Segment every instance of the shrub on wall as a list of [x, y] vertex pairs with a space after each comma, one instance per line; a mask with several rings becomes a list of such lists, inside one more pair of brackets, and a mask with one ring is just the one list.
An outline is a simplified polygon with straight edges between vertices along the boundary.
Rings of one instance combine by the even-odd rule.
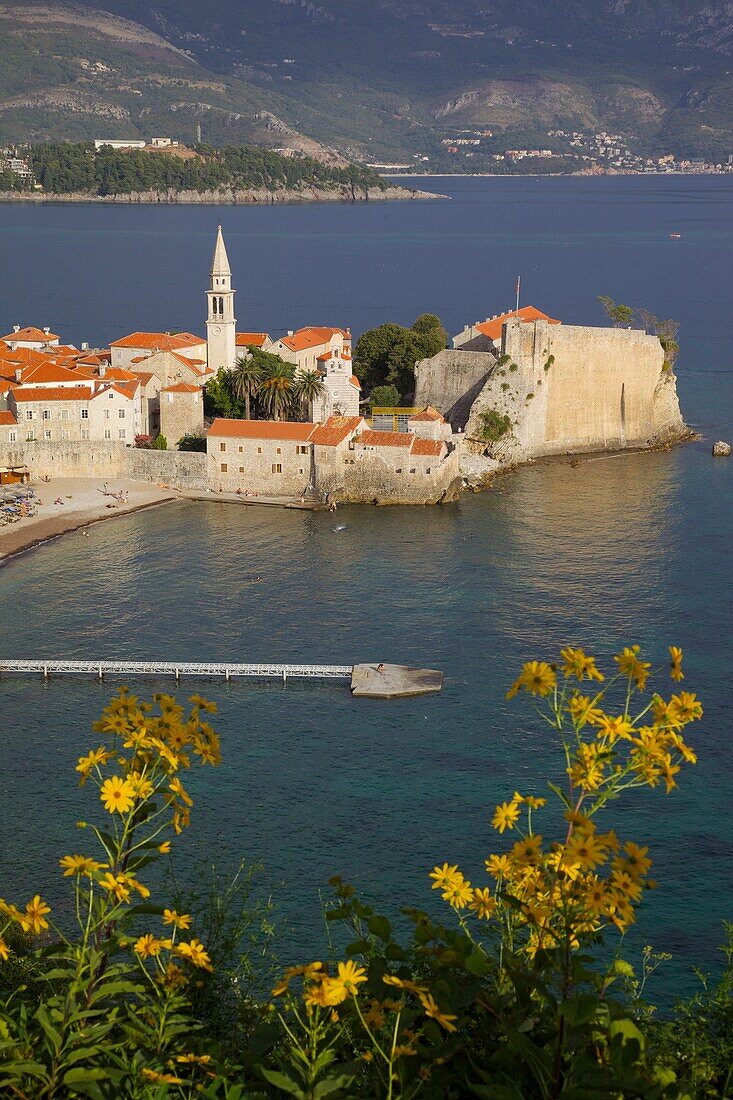
[[510, 431], [512, 424], [511, 419], [508, 415], [499, 413], [496, 409], [492, 409], [488, 411], [480, 414], [482, 425], [482, 438], [487, 441], [492, 442], [496, 442]]

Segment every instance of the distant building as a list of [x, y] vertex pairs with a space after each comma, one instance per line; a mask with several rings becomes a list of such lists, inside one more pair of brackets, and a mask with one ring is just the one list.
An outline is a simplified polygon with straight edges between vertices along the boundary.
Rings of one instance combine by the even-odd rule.
[[[140, 364], [153, 355], [162, 352], [172, 352], [205, 365], [207, 356], [207, 343], [198, 336], [188, 333], [135, 332], [110, 343], [112, 366], [127, 369], [138, 369]], [[167, 377], [163, 384], [168, 384]], [[170, 378], [171, 382], [177, 379]]]
[[144, 149], [146, 145], [146, 140], [130, 139], [95, 139], [94, 143], [96, 152], [105, 147], [115, 150]]
[[207, 361], [209, 369], [215, 374], [221, 369], [229, 370], [234, 367], [236, 359], [236, 319], [234, 313], [234, 298], [235, 292], [232, 288], [232, 277], [221, 226], [218, 226], [215, 246], [210, 273], [210, 288], [207, 293], [208, 311], [206, 324], [207, 334]]
[[522, 321], [546, 320], [551, 324], [560, 324], [561, 322], [549, 317], [541, 311], [532, 306], [526, 306], [519, 309], [503, 313], [465, 327], [463, 331], [453, 338], [453, 347], [458, 350], [475, 351], [493, 351], [498, 354], [501, 344], [503, 326], [509, 319], [516, 318]]
[[40, 329], [33, 327], [22, 328], [16, 324], [12, 332], [0, 338], [2, 342], [9, 346], [13, 351], [19, 348], [27, 348], [37, 350], [53, 347], [59, 345], [59, 337], [47, 327]]

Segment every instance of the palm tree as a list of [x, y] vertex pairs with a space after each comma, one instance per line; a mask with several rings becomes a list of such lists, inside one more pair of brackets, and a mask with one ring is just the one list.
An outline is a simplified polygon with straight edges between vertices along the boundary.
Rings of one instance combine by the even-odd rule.
[[250, 420], [250, 406], [251, 398], [257, 394], [263, 377], [262, 368], [251, 353], [237, 358], [235, 367], [232, 372], [231, 381], [233, 391], [236, 397], [245, 400], [245, 419]]
[[294, 366], [281, 361], [273, 364], [266, 370], [258, 388], [258, 393], [267, 412], [276, 420], [280, 420], [283, 413], [288, 411], [292, 405], [294, 386]]
[[303, 371], [296, 380], [293, 389], [293, 403], [298, 405], [303, 415], [308, 415], [314, 401], [321, 397], [325, 392], [326, 388], [317, 372], [313, 371]]

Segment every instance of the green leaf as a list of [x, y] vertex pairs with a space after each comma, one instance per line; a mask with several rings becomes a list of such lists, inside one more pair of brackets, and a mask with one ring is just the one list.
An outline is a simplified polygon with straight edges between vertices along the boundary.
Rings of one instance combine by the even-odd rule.
[[485, 955], [479, 952], [473, 952], [465, 961], [465, 967], [468, 972], [478, 977], [482, 977], [490, 971], [491, 965]]
[[555, 784], [548, 781], [548, 786], [562, 801], [568, 809], [572, 809], [572, 805], [565, 792]]
[[301, 1087], [295, 1082], [281, 1072], [260, 1067], [261, 1073], [269, 1083], [273, 1085], [281, 1091], [293, 1096], [297, 1097], [301, 1100], [305, 1095]]
[[375, 915], [368, 918], [367, 925], [370, 932], [374, 935], [386, 942], [390, 939], [391, 933], [391, 924], [387, 918], [379, 915]]
[[353, 1074], [341, 1074], [337, 1076], [329, 1078], [317, 1084], [313, 1091], [313, 1096], [314, 1100], [320, 1100], [320, 1098], [328, 1095], [336, 1091], [348, 1088], [354, 1079]]
[[568, 1021], [572, 1026], [577, 1027], [589, 1022], [595, 1016], [598, 1006], [598, 998], [592, 995], [584, 995], [572, 1000], [565, 1000], [560, 1006], [560, 1012]]

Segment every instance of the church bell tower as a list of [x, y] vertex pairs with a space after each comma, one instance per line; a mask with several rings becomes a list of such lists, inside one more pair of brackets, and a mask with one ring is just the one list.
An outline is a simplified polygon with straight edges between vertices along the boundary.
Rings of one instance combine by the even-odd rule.
[[207, 332], [208, 367], [215, 372], [222, 368], [229, 370], [234, 367], [236, 356], [236, 320], [234, 314], [234, 292], [231, 287], [231, 271], [223, 238], [221, 226], [219, 224], [210, 274], [210, 288], [207, 294], [208, 305]]

